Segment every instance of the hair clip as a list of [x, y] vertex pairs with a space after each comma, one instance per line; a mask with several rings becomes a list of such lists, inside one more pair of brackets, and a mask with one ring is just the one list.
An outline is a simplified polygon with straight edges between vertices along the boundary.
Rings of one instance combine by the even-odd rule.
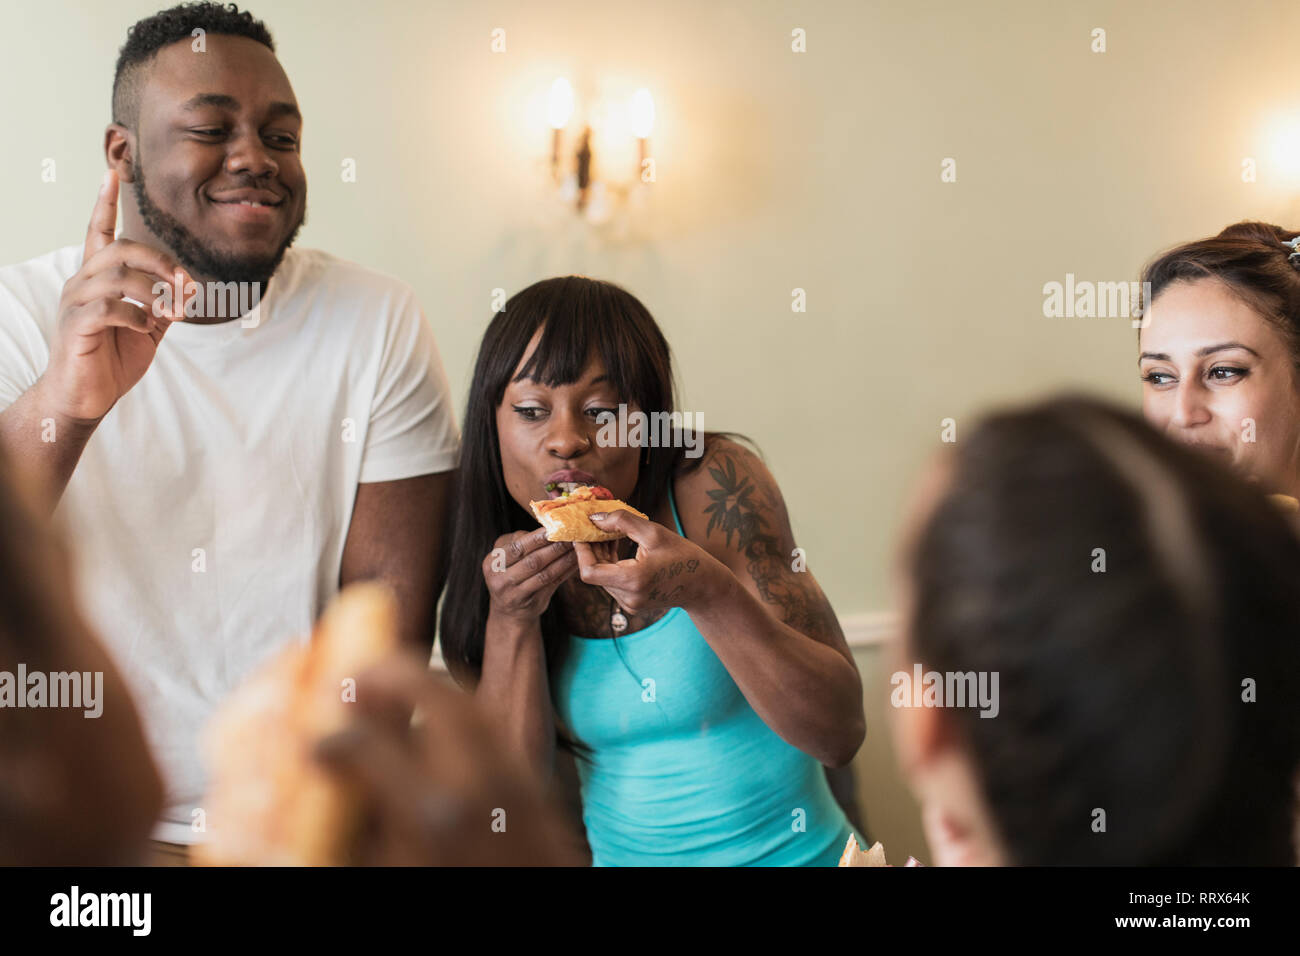
[[1294, 263], [1300, 261], [1300, 234], [1293, 239], [1282, 241], [1282, 244], [1290, 248], [1292, 251], [1288, 257], [1288, 261]]

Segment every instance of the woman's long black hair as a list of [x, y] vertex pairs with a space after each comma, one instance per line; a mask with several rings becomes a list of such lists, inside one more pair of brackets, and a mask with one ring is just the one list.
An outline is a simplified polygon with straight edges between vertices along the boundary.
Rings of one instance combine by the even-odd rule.
[[[511, 379], [530, 379], [551, 387], [577, 382], [593, 354], [601, 360], [620, 401], [648, 413], [673, 411], [675, 390], [669, 344], [643, 303], [615, 284], [578, 276], [543, 279], [514, 295], [489, 324], [480, 347], [467, 402], [462, 438], [462, 451], [450, 531], [450, 565], [439, 628], [442, 655], [453, 676], [463, 686], [474, 687], [481, 673], [489, 597], [481, 566], [501, 534], [536, 529], [538, 523], [509, 496], [504, 480], [495, 415]], [[687, 459], [682, 447], [658, 447], [643, 450], [637, 483], [628, 503], [650, 516], [661, 506], [674, 476], [698, 465], [704, 458]], [[566, 637], [554, 600], [540, 618], [549, 675], [556, 674], [562, 662]], [[527, 365], [514, 374], [537, 328], [543, 328], [539, 342]]]

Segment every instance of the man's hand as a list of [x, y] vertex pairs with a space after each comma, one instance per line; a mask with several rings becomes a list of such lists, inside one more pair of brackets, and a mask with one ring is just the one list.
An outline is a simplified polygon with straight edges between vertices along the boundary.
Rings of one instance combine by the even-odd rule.
[[155, 309], [154, 284], [160, 281], [184, 291], [193, 280], [170, 255], [131, 240], [115, 239], [118, 191], [117, 174], [111, 170], [106, 174], [92, 214], [85, 241], [82, 268], [65, 283], [59, 306], [57, 325], [48, 367], [38, 384], [48, 411], [80, 424], [96, 424], [146, 372], [171, 321], [184, 317], [183, 301], [172, 302], [170, 310]]

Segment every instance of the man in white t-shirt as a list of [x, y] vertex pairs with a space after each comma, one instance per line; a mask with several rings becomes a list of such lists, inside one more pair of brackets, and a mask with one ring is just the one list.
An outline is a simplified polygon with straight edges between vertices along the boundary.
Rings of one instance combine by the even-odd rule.
[[[441, 574], [441, 543], [459, 441], [447, 382], [429, 324], [407, 284], [320, 252], [289, 248], [305, 216], [306, 184], [299, 148], [302, 122], [291, 87], [264, 26], [249, 15], [211, 4], [165, 11], [132, 27], [119, 59], [105, 150], [109, 166], [83, 247], [68, 247], [0, 272], [0, 447], [24, 479], [40, 484], [75, 553], [75, 593], [135, 693], [169, 796], [154, 838], [170, 844], [203, 840], [201, 729], [216, 707], [253, 668], [287, 643], [303, 640], [330, 596], [353, 579], [380, 578], [396, 589], [406, 639], [428, 650]], [[120, 181], [123, 229], [115, 234]]]

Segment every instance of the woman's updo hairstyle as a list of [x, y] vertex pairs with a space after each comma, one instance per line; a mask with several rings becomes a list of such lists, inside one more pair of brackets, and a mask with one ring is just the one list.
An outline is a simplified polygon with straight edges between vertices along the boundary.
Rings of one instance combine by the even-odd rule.
[[1229, 226], [1214, 237], [1183, 244], [1162, 254], [1147, 265], [1142, 273], [1148, 308], [1171, 283], [1208, 278], [1218, 278], [1236, 295], [1282, 333], [1295, 364], [1300, 368], [1300, 248], [1291, 245], [1300, 232], [1257, 221], [1244, 221]]

